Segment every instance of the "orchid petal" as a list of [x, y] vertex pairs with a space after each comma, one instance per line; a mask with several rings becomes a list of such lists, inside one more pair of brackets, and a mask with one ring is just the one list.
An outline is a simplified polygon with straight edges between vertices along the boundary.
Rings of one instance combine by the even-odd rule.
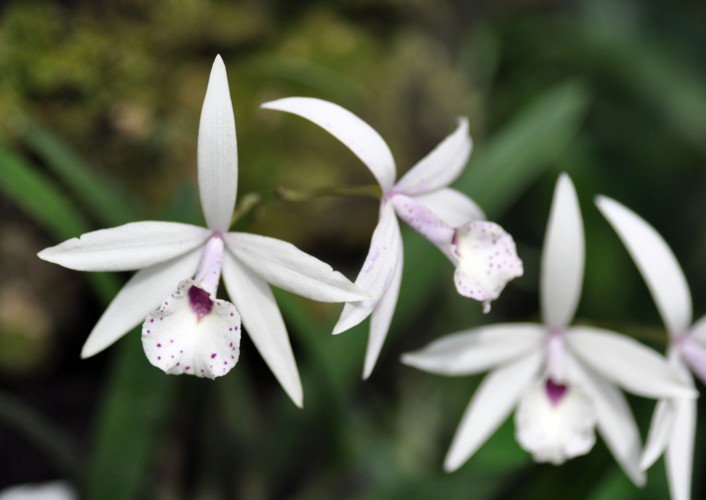
[[339, 334], [357, 325], [370, 315], [389, 286], [392, 281], [393, 274], [398, 265], [398, 260], [402, 247], [402, 240], [398, 223], [393, 208], [388, 204], [383, 204], [378, 224], [372, 236], [370, 249], [355, 283], [360, 288], [368, 292], [371, 298], [358, 302], [346, 303], [339, 319], [333, 330], [333, 334]]
[[335, 302], [358, 301], [369, 298], [367, 293], [360, 289], [339, 272], [333, 270], [331, 266], [300, 250], [290, 243], [273, 238], [247, 233], [226, 233], [224, 237], [228, 249], [244, 264], [266, 281], [278, 287], [307, 298], [325, 302]]
[[44, 249], [37, 254], [41, 259], [72, 269], [82, 271], [123, 271], [140, 269], [163, 262], [184, 254], [203, 244], [211, 234], [207, 229], [191, 225], [172, 222], [143, 221], [130, 223], [112, 228], [93, 231], [65, 241], [58, 245]]
[[232, 303], [217, 299], [193, 280], [189, 279], [181, 282], [174, 293], [164, 300], [161, 306], [146, 317], [142, 329], [142, 342], [145, 353], [151, 364], [170, 374], [186, 374], [213, 379], [224, 375], [234, 368], [239, 358], [240, 336], [240, 316]]
[[425, 193], [447, 186], [456, 180], [466, 165], [470, 156], [472, 148], [472, 141], [468, 131], [468, 120], [464, 117], [460, 117], [455, 131], [447, 137], [433, 150], [406, 173], [397, 183], [394, 188], [397, 192], [409, 195]]
[[676, 419], [671, 439], [665, 454], [667, 475], [672, 500], [688, 500], [691, 496], [691, 483], [693, 462], [694, 440], [697, 415], [696, 400], [676, 400]]
[[678, 345], [685, 360], [686, 360], [693, 371], [702, 382], [706, 384], [706, 347], [702, 345], [691, 337], [684, 337]]
[[584, 239], [582, 218], [576, 192], [569, 176], [565, 173], [560, 175], [556, 185], [545, 238], [541, 266], [540, 299], [544, 323], [551, 328], [562, 329], [570, 323], [576, 311], [581, 292], [584, 268]]
[[470, 402], [462, 418], [444, 462], [444, 468], [448, 473], [457, 469], [470, 458], [508, 416], [519, 399], [528, 386], [534, 382], [542, 364], [542, 352], [534, 352], [507, 365], [490, 372], [482, 381]]
[[640, 460], [640, 467], [645, 470], [652, 466], [667, 448], [673, 432], [676, 419], [676, 406], [680, 400], [672, 399], [659, 400], [656, 406], [648, 433], [647, 441]]
[[391, 202], [395, 209], [396, 214], [416, 231], [427, 239], [453, 260], [451, 252], [451, 244], [454, 234], [454, 229], [439, 218], [423, 205], [419, 203], [413, 198], [404, 195], [396, 194], [391, 198]]
[[112, 344], [134, 327], [138, 325], [150, 311], [159, 306], [160, 302], [173, 291], [179, 282], [195, 273], [200, 258], [201, 248], [174, 259], [148, 267], [138, 272], [125, 284], [112, 301], [94, 327], [83, 346], [81, 354], [81, 358], [88, 358], [98, 353]]
[[395, 267], [389, 285], [372, 312], [371, 316], [369, 337], [366, 352], [363, 375], [363, 379], [367, 379], [370, 375], [375, 365], [386, 337], [396, 308], [400, 287], [403, 268], [403, 253], [402, 248], [400, 245], [397, 250], [398, 255], [395, 263]]
[[669, 246], [653, 227], [633, 212], [614, 200], [599, 195], [596, 199], [596, 204], [623, 242], [643, 277], [670, 334], [679, 336], [689, 328], [692, 317], [692, 304], [691, 295], [683, 272]]
[[212, 231], [225, 232], [229, 228], [235, 204], [237, 190], [238, 172], [237, 146], [235, 124], [226, 71], [224, 64], [220, 56], [217, 56], [213, 64], [201, 113], [198, 140], [198, 179], [201, 203], [207, 225]]
[[706, 345], [706, 315], [698, 320], [691, 328], [689, 336], [694, 340]]
[[451, 376], [474, 374], [509, 363], [534, 351], [541, 351], [546, 332], [542, 326], [530, 323], [489, 325], [448, 335], [434, 341], [422, 349], [414, 352], [403, 354], [401, 359], [403, 363], [428, 372]]
[[574, 355], [608, 380], [635, 394], [652, 398], [677, 397], [694, 397], [698, 395], [692, 385], [683, 381], [675, 369], [671, 367], [665, 358], [654, 351], [633, 339], [617, 333], [590, 327], [572, 327], [565, 337], [566, 343]]
[[414, 196], [414, 199], [420, 204], [424, 206], [448, 225], [452, 227], [458, 227], [473, 220], [483, 220], [487, 218], [481, 208], [471, 199], [467, 196], [459, 191], [452, 188], [444, 188], [434, 191]]
[[582, 388], [591, 398], [598, 420], [598, 430], [613, 456], [636, 486], [643, 486], [645, 482], [645, 476], [639, 465], [641, 443], [638, 429], [629, 406], [622, 392], [607, 382], [569, 355], [567, 359], [567, 363], [571, 381]]
[[248, 268], [226, 252], [223, 267], [223, 279], [229, 295], [241, 315], [243, 326], [257, 349], [287, 394], [298, 407], [303, 406], [303, 392], [299, 375], [286, 328], [273, 294], [267, 283]]
[[388, 191], [393, 185], [396, 175], [395, 162], [387, 144], [373, 128], [351, 112], [333, 103], [314, 98], [296, 97], [290, 97], [266, 103], [260, 106], [265, 109], [272, 109], [292, 113], [307, 119], [326, 130], [340, 141], [354, 153], [370, 170], [377, 180], [384, 191]]

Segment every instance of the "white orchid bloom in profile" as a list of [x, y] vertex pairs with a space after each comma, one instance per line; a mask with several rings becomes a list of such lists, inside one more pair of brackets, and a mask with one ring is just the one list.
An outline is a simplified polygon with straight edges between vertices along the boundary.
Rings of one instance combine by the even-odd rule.
[[[610, 198], [599, 196], [596, 200], [597, 206], [615, 230], [635, 262], [646, 283], [655, 302], [669, 334], [668, 358], [685, 382], [693, 382], [689, 368], [706, 384], [706, 315], [692, 325], [692, 299], [684, 274], [669, 246], [653, 227], [629, 209]], [[660, 399], [655, 410], [641, 464], [644, 469], [649, 468], [666, 449], [666, 469], [672, 498], [676, 500], [690, 499], [694, 441], [697, 412], [696, 402], [692, 399]]]
[[557, 183], [545, 238], [541, 267], [540, 295], [543, 324], [499, 324], [472, 329], [438, 339], [419, 351], [403, 355], [402, 362], [423, 370], [444, 375], [462, 376], [492, 370], [481, 383], [465, 412], [445, 460], [445, 470], [454, 471], [469, 459], [515, 408], [516, 437], [521, 447], [532, 454], [535, 461], [559, 464], [573, 457], [588, 453], [594, 445], [596, 427], [614, 456], [635, 484], [644, 484], [644, 472], [639, 468], [640, 437], [627, 401], [616, 385], [635, 394], [652, 398], [694, 396], [694, 390], [675, 373], [664, 358], [634, 340], [613, 332], [592, 327], [570, 326], [580, 297], [584, 268], [584, 240], [582, 219], [574, 187], [568, 175], [562, 174]]
[[373, 233], [370, 249], [355, 283], [370, 293], [370, 300], [346, 304], [333, 334], [345, 332], [371, 316], [370, 332], [362, 378], [368, 378], [374, 367], [389, 329], [399, 294], [403, 264], [403, 245], [396, 214], [442, 250], [456, 267], [454, 282], [459, 293], [483, 302], [485, 312], [489, 310], [491, 301], [497, 299], [508, 281], [522, 275], [522, 262], [517, 256], [514, 241], [498, 224], [485, 221], [485, 215], [475, 202], [457, 190], [448, 187], [463, 171], [472, 150], [467, 118], [460, 118], [457, 129], [414, 166], [397, 183], [395, 161], [387, 144], [377, 132], [353, 113], [333, 103], [313, 98], [291, 97], [263, 104], [263, 108], [284, 111], [298, 115], [322, 127], [349, 148], [370, 170], [383, 191], [378, 223]]
[[[207, 228], [172, 222], [143, 221], [88, 233], [41, 251], [38, 257], [68, 268], [83, 271], [118, 271], [139, 270], [118, 293], [93, 329], [82, 349], [82, 358], [93, 356], [112, 344], [143, 320], [142, 335], [144, 350], [150, 362], [168, 373], [213, 378], [223, 375], [233, 368], [238, 358], [240, 339], [240, 317], [250, 338], [291, 399], [300, 407], [303, 401], [302, 387], [285, 325], [268, 283], [302, 296], [321, 301], [344, 302], [366, 299], [368, 295], [326, 264], [283, 241], [258, 235], [228, 231], [236, 201], [238, 167], [235, 123], [225, 67], [219, 55], [213, 65], [201, 114], [198, 142], [198, 179], [201, 203]], [[221, 274], [232, 303], [215, 298]]]

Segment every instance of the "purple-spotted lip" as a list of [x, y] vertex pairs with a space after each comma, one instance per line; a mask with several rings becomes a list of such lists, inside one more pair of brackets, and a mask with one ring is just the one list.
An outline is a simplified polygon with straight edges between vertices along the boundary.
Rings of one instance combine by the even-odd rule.
[[192, 285], [188, 291], [188, 298], [191, 309], [196, 315], [199, 321], [211, 312], [213, 307], [214, 302], [210, 297], [209, 293], [198, 286]]
[[545, 383], [546, 392], [552, 405], [555, 406], [559, 404], [565, 395], [568, 389], [567, 385], [556, 383], [550, 378], [548, 378]]

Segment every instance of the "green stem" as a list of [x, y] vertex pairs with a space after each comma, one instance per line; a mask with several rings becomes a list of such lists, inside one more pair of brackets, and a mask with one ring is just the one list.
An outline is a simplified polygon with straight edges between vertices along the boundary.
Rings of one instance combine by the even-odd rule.
[[378, 185], [364, 185], [362, 186], [343, 187], [335, 186], [330, 186], [307, 190], [297, 190], [281, 186], [276, 189], [277, 196], [284, 201], [295, 202], [307, 201], [313, 198], [323, 196], [358, 196], [371, 197], [376, 199], [380, 199], [382, 195], [382, 191]]

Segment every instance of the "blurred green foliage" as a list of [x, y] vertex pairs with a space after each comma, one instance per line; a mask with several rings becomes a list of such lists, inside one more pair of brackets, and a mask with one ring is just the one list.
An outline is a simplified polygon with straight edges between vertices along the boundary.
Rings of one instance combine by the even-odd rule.
[[[701, 2], [578, 0], [481, 2], [404, 0], [323, 2], [180, 0], [61, 1], [9, 1], [0, 7], [0, 242], [10, 233], [18, 242], [17, 277], [4, 267], [0, 297], [12, 296], [20, 306], [0, 308], [0, 350], [54, 353], [53, 362], [17, 371], [0, 357], [0, 388], [0, 416], [3, 450], [29, 446], [36, 466], [13, 462], [10, 453], [0, 455], [0, 485], [70, 476], [89, 498], [545, 498], [549, 496], [604, 498], [665, 498], [667, 489], [661, 460], [650, 472], [647, 489], [637, 491], [624, 477], [603, 445], [561, 467], [534, 464], [514, 441], [512, 421], [505, 424], [465, 466], [450, 476], [441, 471], [442, 460], [461, 414], [480, 378], [442, 379], [399, 365], [398, 356], [444, 334], [488, 322], [535, 318], [539, 255], [554, 181], [559, 170], [569, 170], [577, 187], [587, 227], [587, 270], [578, 319], [605, 324], [633, 334], [662, 328], [654, 307], [628, 255], [591, 204], [599, 192], [624, 202], [654, 224], [674, 249], [692, 286], [696, 315], [706, 311], [706, 232], [702, 223], [706, 207], [706, 6]], [[360, 382], [368, 323], [340, 336], [329, 335], [339, 309], [277, 293], [289, 329], [305, 389], [305, 410], [295, 409], [246, 340], [238, 369], [216, 382], [166, 377], [143, 360], [135, 332], [92, 360], [78, 361], [81, 343], [122, 277], [56, 271], [33, 256], [43, 247], [89, 230], [147, 217], [200, 223], [195, 166], [198, 116], [214, 54], [221, 53], [228, 69], [238, 131], [241, 199], [248, 192], [270, 195], [280, 186], [303, 189], [372, 183], [372, 176], [342, 145], [306, 122], [258, 108], [260, 102], [291, 95], [316, 96], [342, 104], [369, 122], [388, 141], [402, 174], [453, 129], [456, 115], [469, 115], [475, 148], [469, 167], [456, 184], [516, 237], [526, 271], [484, 317], [478, 305], [454, 294], [449, 263], [417, 234], [405, 230], [405, 277], [393, 327], [371, 380]], [[300, 203], [268, 202], [247, 219], [244, 229], [289, 240], [354, 277], [365, 254], [376, 216], [376, 201], [330, 197]], [[653, 406], [649, 401], [631, 401], [644, 434]], [[32, 334], [31, 308], [40, 308], [48, 341]], [[45, 282], [29, 279], [24, 293], [14, 293], [24, 269], [47, 276]], [[704, 464], [704, 426], [697, 435], [695, 470]], [[704, 493], [703, 479], [695, 475], [694, 498]], [[80, 398], [67, 397], [66, 387], [83, 389]]]

